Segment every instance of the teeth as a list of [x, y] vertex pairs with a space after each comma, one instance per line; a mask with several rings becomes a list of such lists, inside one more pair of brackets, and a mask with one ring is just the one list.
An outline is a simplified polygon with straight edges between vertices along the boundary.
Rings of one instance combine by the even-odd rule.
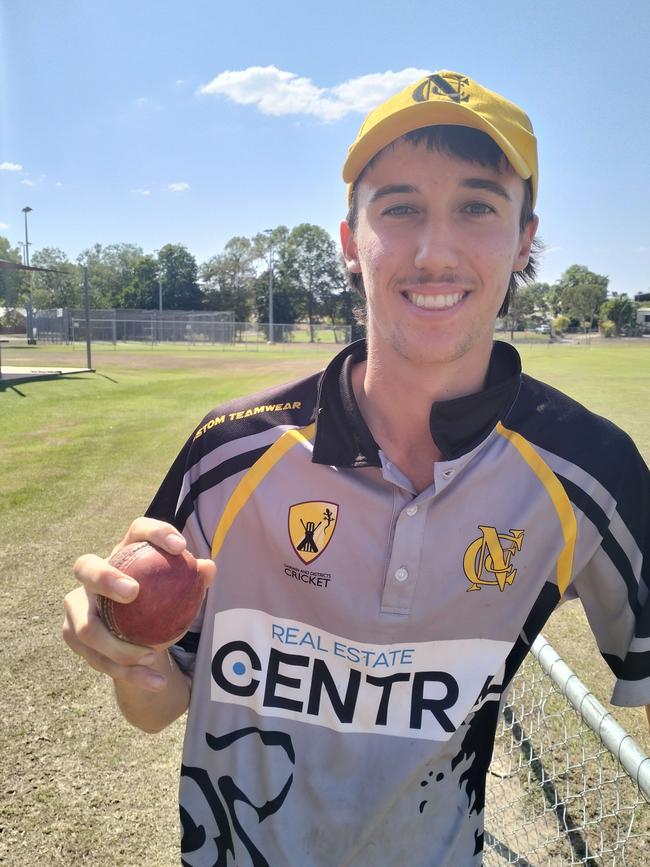
[[456, 293], [444, 295], [426, 295], [407, 292], [406, 294], [409, 301], [417, 307], [423, 308], [442, 309], [452, 307], [462, 299], [464, 293]]

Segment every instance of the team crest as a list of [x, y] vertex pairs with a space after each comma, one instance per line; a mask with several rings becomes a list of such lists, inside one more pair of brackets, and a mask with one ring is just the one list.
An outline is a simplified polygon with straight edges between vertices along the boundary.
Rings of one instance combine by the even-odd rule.
[[289, 510], [288, 521], [289, 536], [294, 550], [303, 563], [308, 564], [317, 558], [325, 549], [331, 540], [336, 524], [339, 509], [338, 505], [330, 502], [310, 501], [292, 505]]
[[481, 586], [490, 585], [497, 586], [502, 593], [505, 589], [506, 584], [512, 585], [517, 575], [517, 569], [510, 564], [516, 553], [522, 549], [524, 530], [511, 529], [509, 533], [498, 533], [495, 527], [479, 525], [481, 535], [468, 546], [464, 555], [463, 564], [465, 575], [472, 585], [468, 590], [473, 591], [481, 590]]

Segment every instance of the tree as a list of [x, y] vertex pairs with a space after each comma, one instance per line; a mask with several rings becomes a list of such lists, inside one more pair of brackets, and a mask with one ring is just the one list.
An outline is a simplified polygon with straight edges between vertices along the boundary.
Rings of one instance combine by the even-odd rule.
[[167, 244], [160, 251], [158, 257], [158, 265], [162, 287], [163, 305], [164, 309], [177, 310], [199, 310], [201, 306], [201, 291], [197, 281], [198, 272], [197, 263], [193, 256], [184, 246], [175, 244]]
[[596, 274], [581, 265], [572, 265], [563, 274], [557, 284], [561, 302], [562, 311], [583, 323], [585, 333], [592, 327], [593, 321], [602, 303], [606, 300], [608, 281], [608, 277]]
[[[290, 278], [284, 263], [287, 257], [286, 250], [287, 241], [290, 233], [286, 226], [280, 224], [269, 232], [259, 233], [251, 239], [257, 260], [265, 264], [266, 268], [259, 273], [254, 284], [256, 310], [258, 322], [269, 323], [269, 260], [272, 259], [273, 309], [274, 323], [291, 324], [296, 322], [300, 314], [300, 302], [297, 288]], [[284, 339], [284, 334], [276, 330], [273, 339], [277, 341]]]
[[212, 310], [233, 311], [237, 322], [248, 322], [255, 305], [255, 284], [256, 274], [254, 264], [257, 257], [257, 251], [252, 241], [245, 237], [237, 236], [232, 238], [226, 243], [223, 253], [215, 256], [202, 265], [200, 271], [203, 284], [203, 303], [206, 308]]
[[600, 306], [599, 315], [601, 319], [613, 321], [617, 335], [618, 334], [624, 333], [626, 329], [633, 328], [636, 324], [636, 312], [637, 308], [633, 301], [626, 295], [614, 293], [612, 298], [608, 299]]
[[69, 261], [65, 253], [61, 249], [45, 247], [34, 253], [30, 260], [32, 265], [41, 268], [54, 269], [49, 272], [33, 272], [29, 274], [29, 279], [34, 307], [38, 309], [44, 309], [68, 307], [82, 307], [82, 275], [80, 269], [73, 263]]
[[[2, 319], [8, 324], [12, 324], [15, 320], [15, 308], [21, 305], [22, 290], [26, 272], [3, 270], [0, 273], [0, 306], [5, 307], [6, 311]], [[18, 248], [12, 248], [7, 238], [0, 236], [0, 258], [12, 262], [21, 263], [21, 256]]]
[[288, 236], [286, 245], [282, 249], [280, 268], [295, 291], [298, 302], [300, 316], [308, 321], [310, 330], [310, 342], [314, 341], [314, 325], [323, 314], [329, 315], [335, 323], [338, 295], [345, 289], [345, 280], [333, 240], [325, 230], [316, 225], [304, 223], [295, 227]]
[[[77, 259], [77, 263], [88, 268], [90, 306], [94, 308], [111, 308], [131, 305], [122, 303], [125, 288], [133, 284], [137, 268], [143, 256], [143, 251], [139, 246], [126, 243], [116, 243], [104, 247], [99, 243], [81, 252]], [[152, 306], [149, 302], [146, 307]]]
[[511, 334], [511, 340], [514, 340], [514, 331], [525, 328], [527, 317], [533, 314], [536, 300], [534, 292], [531, 287], [524, 286], [518, 288], [511, 299], [506, 317]]
[[159, 308], [159, 298], [158, 261], [154, 256], [147, 254], [141, 256], [134, 264], [130, 283], [124, 287], [117, 298], [115, 306], [123, 308], [131, 308], [147, 310]]

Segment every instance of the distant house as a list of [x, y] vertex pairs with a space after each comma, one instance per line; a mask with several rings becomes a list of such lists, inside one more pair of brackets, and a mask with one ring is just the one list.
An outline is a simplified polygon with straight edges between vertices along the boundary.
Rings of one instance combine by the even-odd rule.
[[650, 333], [650, 307], [641, 307], [637, 309], [637, 325], [641, 326], [645, 333]]

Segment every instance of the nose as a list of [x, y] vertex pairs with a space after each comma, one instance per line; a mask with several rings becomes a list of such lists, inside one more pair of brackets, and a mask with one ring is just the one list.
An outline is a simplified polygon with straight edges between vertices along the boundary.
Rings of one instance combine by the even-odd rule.
[[429, 272], [433, 275], [440, 274], [456, 269], [459, 264], [459, 252], [456, 236], [448, 219], [431, 215], [421, 227], [417, 242], [414, 264], [416, 268]]

